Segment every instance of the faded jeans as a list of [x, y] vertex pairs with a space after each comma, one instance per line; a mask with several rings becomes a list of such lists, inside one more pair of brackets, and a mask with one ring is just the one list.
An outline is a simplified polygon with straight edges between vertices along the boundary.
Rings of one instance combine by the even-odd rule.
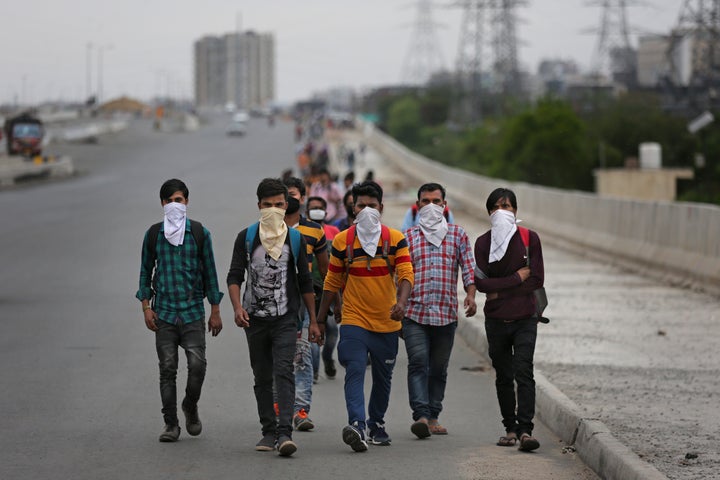
[[166, 425], [178, 425], [176, 380], [178, 365], [178, 345], [184, 349], [187, 358], [188, 372], [186, 389], [183, 404], [192, 410], [196, 405], [199, 399], [206, 372], [206, 361], [205, 322], [201, 319], [185, 324], [178, 318], [176, 324], [171, 324], [160, 320], [156, 321], [158, 328], [156, 335], [156, 348], [159, 361], [160, 379], [160, 389], [162, 404], [162, 413]]
[[317, 344], [309, 342], [308, 338], [309, 320], [309, 315], [306, 309], [302, 308], [303, 321], [302, 328], [298, 333], [294, 362], [295, 386], [295, 391], [294, 414], [303, 409], [309, 413], [312, 400], [313, 374], [314, 370], [313, 363], [313, 346], [317, 347]]
[[408, 318], [404, 317], [402, 331], [408, 358], [408, 383], [409, 401], [412, 412], [413, 420], [426, 419], [438, 419], [442, 406], [447, 380], [447, 370], [453, 345], [457, 322], [452, 323], [446, 326], [432, 326], [419, 324]]

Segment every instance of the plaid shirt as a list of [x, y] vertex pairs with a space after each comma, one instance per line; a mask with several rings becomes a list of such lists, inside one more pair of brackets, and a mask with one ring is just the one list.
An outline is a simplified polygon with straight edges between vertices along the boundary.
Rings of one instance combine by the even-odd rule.
[[432, 326], [444, 326], [458, 321], [458, 299], [457, 295], [458, 269], [462, 270], [463, 285], [466, 287], [474, 284], [474, 254], [467, 235], [462, 227], [448, 223], [448, 232], [439, 248], [426, 240], [419, 226], [412, 227], [405, 232], [408, 243], [415, 275], [414, 287], [408, 301], [406, 317], [420, 324]]
[[157, 266], [156, 279], [156, 294], [154, 299], [153, 308], [161, 320], [168, 323], [175, 324], [178, 318], [185, 324], [205, 318], [204, 299], [204, 290], [211, 305], [218, 305], [224, 295], [219, 289], [210, 232], [203, 227], [205, 237], [204, 244], [202, 278], [199, 278], [200, 268], [196, 243], [191, 231], [189, 219], [187, 219], [183, 244], [178, 246], [171, 245], [164, 236], [164, 226], [160, 226], [160, 233], [157, 239], [149, 239], [146, 231], [143, 243], [139, 287], [135, 297], [140, 300], [152, 299], [151, 281], [154, 265], [148, 247], [148, 241], [156, 241]]

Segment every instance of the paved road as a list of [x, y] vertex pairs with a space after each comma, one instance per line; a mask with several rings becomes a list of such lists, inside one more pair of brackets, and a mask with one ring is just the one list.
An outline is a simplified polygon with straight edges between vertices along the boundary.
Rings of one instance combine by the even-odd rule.
[[[192, 134], [158, 134], [147, 123], [133, 124], [129, 130], [94, 145], [56, 147], [73, 156], [83, 175], [69, 180], [0, 192], [2, 268], [0, 272], [0, 338], [2, 434], [0, 438], [0, 479], [74, 478], [79, 479], [284, 478], [416, 478], [511, 479], [532, 473], [535, 479], [584, 479], [597, 478], [572, 454], [562, 454], [562, 443], [540, 424], [536, 432], [544, 446], [534, 455], [492, 445], [501, 431], [490, 371], [476, 371], [482, 360], [459, 340], [452, 361], [444, 422], [452, 434], [419, 442], [409, 431], [410, 416], [405, 383], [406, 359], [401, 346], [387, 426], [394, 440], [392, 447], [374, 447], [366, 454], [354, 454], [341, 442], [340, 430], [346, 422], [341, 380], [323, 379], [316, 387], [313, 414], [316, 432], [294, 434], [300, 450], [291, 460], [253, 451], [259, 432], [244, 334], [233, 325], [229, 301], [221, 306], [226, 328], [218, 338], [208, 338], [209, 369], [200, 409], [206, 431], [197, 439], [183, 435], [177, 444], [157, 443], [161, 423], [157, 365], [153, 335], [144, 328], [135, 295], [140, 245], [144, 229], [162, 216], [157, 192], [163, 180], [175, 176], [185, 179], [190, 187], [189, 216], [200, 219], [212, 230], [222, 284], [226, 273], [236, 232], [257, 217], [255, 191], [258, 180], [292, 166], [292, 133], [290, 124], [278, 123], [274, 129], [254, 121], [246, 138], [227, 138], [222, 134], [224, 123], [218, 119]], [[388, 220], [400, 223], [401, 207], [388, 207]]]

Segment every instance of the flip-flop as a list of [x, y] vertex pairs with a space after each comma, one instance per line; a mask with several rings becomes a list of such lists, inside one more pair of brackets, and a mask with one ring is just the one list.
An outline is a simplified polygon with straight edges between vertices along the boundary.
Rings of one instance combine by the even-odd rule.
[[496, 445], [506, 447], [512, 447], [516, 445], [518, 441], [518, 439], [515, 433], [509, 433], [504, 436], [500, 437]]
[[529, 451], [536, 450], [540, 445], [537, 439], [526, 433], [523, 433], [520, 438], [520, 443], [519, 450], [524, 451]]

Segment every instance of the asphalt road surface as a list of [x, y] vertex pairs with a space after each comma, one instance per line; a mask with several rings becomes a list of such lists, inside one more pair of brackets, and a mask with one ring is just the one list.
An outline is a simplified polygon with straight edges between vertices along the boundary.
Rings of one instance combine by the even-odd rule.
[[[176, 445], [157, 442], [162, 425], [154, 337], [144, 326], [136, 291], [142, 238], [147, 226], [163, 218], [158, 193], [161, 183], [172, 176], [184, 179], [190, 188], [188, 215], [203, 222], [211, 230], [222, 291], [236, 233], [257, 218], [255, 188], [260, 179], [294, 166], [291, 123], [278, 122], [274, 128], [253, 120], [245, 138], [224, 136], [225, 119], [217, 117], [196, 132], [182, 134], [154, 133], [149, 122], [134, 122], [128, 131], [102, 139], [98, 145], [56, 146], [57, 152], [71, 154], [82, 176], [0, 192], [2, 268], [0, 272], [0, 363], [2, 427], [0, 437], [0, 479], [80, 479], [315, 478], [513, 479], [528, 476], [537, 479], [584, 479], [597, 478], [571, 453], [563, 453], [563, 444], [541, 424], [535, 432], [543, 447], [532, 455], [493, 445], [502, 431], [493, 385], [494, 373], [458, 339], [452, 360], [443, 420], [451, 435], [419, 441], [408, 431], [411, 420], [406, 388], [406, 357], [401, 343], [387, 424], [394, 443], [389, 447], [372, 447], [368, 453], [356, 454], [342, 443], [340, 433], [346, 419], [342, 389], [342, 369], [336, 380], [322, 378], [315, 387], [312, 414], [316, 431], [294, 433], [299, 450], [291, 459], [253, 451], [260, 434], [244, 333], [234, 325], [229, 300], [224, 298], [221, 308], [225, 328], [218, 338], [208, 337], [208, 372], [200, 404], [204, 430], [200, 437], [182, 436]], [[178, 385], [184, 385], [185, 371], [182, 359]]]

